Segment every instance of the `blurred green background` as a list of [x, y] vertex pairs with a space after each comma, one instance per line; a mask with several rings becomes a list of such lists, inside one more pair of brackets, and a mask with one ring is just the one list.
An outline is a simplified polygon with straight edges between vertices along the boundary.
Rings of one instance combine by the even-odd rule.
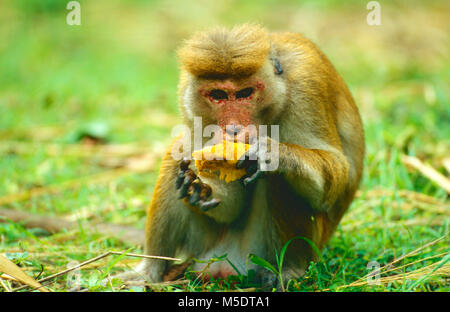
[[[337, 246], [344, 241], [370, 259], [381, 257], [385, 263], [425, 242], [448, 233], [448, 213], [426, 212], [414, 206], [408, 210], [396, 209], [392, 203], [404, 203], [395, 191], [404, 190], [424, 194], [443, 204], [447, 202], [447, 192], [416, 171], [407, 169], [401, 162], [402, 153], [417, 157], [448, 176], [443, 164], [450, 154], [449, 55], [449, 1], [380, 1], [382, 26], [370, 26], [366, 24], [367, 1], [296, 1], [292, 0], [208, 1], [81, 0], [81, 26], [70, 26], [66, 24], [67, 1], [45, 0], [2, 0], [0, 4], [0, 206], [34, 213], [71, 217], [80, 215], [90, 222], [111, 222], [143, 227], [145, 211], [153, 190], [161, 152], [170, 140], [172, 127], [180, 122], [176, 97], [178, 75], [176, 48], [195, 31], [218, 25], [230, 26], [247, 22], [257, 22], [274, 31], [300, 32], [315, 42], [327, 55], [347, 83], [355, 98], [365, 124], [367, 151], [364, 178], [361, 186], [362, 194], [353, 205], [331, 245]], [[64, 246], [50, 234], [42, 237], [13, 223], [2, 224], [0, 251], [30, 252], [45, 248], [74, 253], [70, 240]], [[83, 243], [76, 243], [92, 253], [111, 247], [124, 246], [113, 240], [99, 240], [80, 230]], [[373, 189], [390, 190], [394, 194], [372, 204], [363, 194]], [[47, 267], [56, 269], [65, 260], [46, 257]], [[326, 249], [328, 253], [345, 261], [345, 256], [337, 249]], [[30, 255], [30, 271], [44, 259]], [[354, 276], [359, 278], [366, 262], [355, 264]], [[139, 159], [144, 161], [144, 170], [136, 170], [129, 163], [140, 165]], [[411, 227], [400, 225], [415, 220], [421, 221]], [[31, 246], [26, 243], [31, 238], [41, 243]], [[401, 224], [393, 230], [387, 224]], [[351, 233], [345, 232], [345, 226], [353, 228]], [[438, 284], [431, 289], [442, 288], [442, 280]], [[111, 172], [111, 176], [100, 176], [105, 172]], [[86, 256], [70, 254], [74, 258]]]

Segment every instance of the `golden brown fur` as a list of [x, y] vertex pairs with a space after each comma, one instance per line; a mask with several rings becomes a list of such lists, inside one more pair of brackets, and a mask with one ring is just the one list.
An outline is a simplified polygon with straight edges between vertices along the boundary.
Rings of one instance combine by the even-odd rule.
[[180, 62], [184, 68], [195, 76], [206, 77], [247, 76], [256, 72], [262, 65], [269, 52], [270, 44], [267, 32], [264, 29], [256, 27], [252, 28], [245, 26], [243, 27], [236, 27], [229, 31], [222, 28], [218, 28], [214, 30], [200, 33], [185, 43], [185, 44], [178, 52]]
[[[198, 34], [188, 41], [179, 51], [181, 70], [179, 89], [180, 109], [189, 128], [193, 129], [193, 117], [203, 117], [203, 125], [215, 124], [231, 110], [236, 110], [224, 121], [235, 122], [236, 118], [258, 124], [279, 125], [279, 168], [272, 172], [268, 172], [251, 187], [245, 188], [239, 181], [226, 184], [211, 179], [204, 181], [212, 187], [213, 195], [222, 201], [219, 206], [205, 213], [189, 208], [176, 197], [174, 183], [180, 163], [172, 158], [169, 151], [164, 158], [147, 219], [146, 254], [173, 256], [179, 252], [202, 259], [225, 252], [238, 268], [245, 270], [245, 263], [248, 253], [254, 253], [274, 263], [274, 249], [279, 250], [286, 241], [297, 236], [309, 237], [320, 249], [327, 242], [352, 200], [362, 175], [364, 148], [363, 129], [358, 110], [346, 85], [324, 54], [312, 43], [301, 35], [292, 33], [270, 33], [257, 25], [244, 25], [228, 30], [221, 28]], [[297, 277], [303, 273], [309, 261], [315, 258], [311, 247], [303, 240], [297, 240], [289, 247], [284, 271], [287, 277]], [[222, 88], [230, 94], [247, 86], [255, 87], [254, 98], [245, 99], [245, 105], [229, 98], [225, 105], [208, 98], [210, 88]], [[145, 260], [137, 270], [147, 278], [159, 281], [167, 268], [165, 263], [155, 260]], [[228, 265], [218, 263], [209, 268], [213, 275], [221, 276], [233, 272]], [[276, 75], [273, 60], [278, 60], [284, 71]]]

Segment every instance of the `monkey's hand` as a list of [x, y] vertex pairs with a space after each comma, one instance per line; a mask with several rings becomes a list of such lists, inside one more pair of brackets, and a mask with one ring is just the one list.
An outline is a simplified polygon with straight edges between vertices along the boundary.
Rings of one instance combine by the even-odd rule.
[[258, 178], [262, 176], [264, 172], [261, 169], [261, 162], [264, 158], [259, 147], [258, 141], [257, 140], [239, 160], [236, 165], [236, 169], [241, 169], [245, 168], [247, 173], [241, 179], [245, 187], [246, 186], [253, 184]]
[[239, 160], [235, 166], [239, 169], [245, 168], [247, 173], [241, 180], [245, 186], [252, 184], [267, 171], [274, 171], [278, 169], [279, 159], [279, 147], [280, 143], [276, 140], [266, 136], [263, 136], [254, 142], [243, 156]]
[[220, 200], [215, 198], [208, 200], [211, 197], [212, 191], [211, 187], [205, 183], [203, 183], [193, 170], [192, 171], [189, 167], [191, 160], [187, 159], [183, 159], [180, 163], [179, 173], [176, 182], [176, 189], [179, 190], [179, 199], [185, 199], [189, 205], [195, 206], [200, 208], [204, 212], [216, 207], [220, 202]]

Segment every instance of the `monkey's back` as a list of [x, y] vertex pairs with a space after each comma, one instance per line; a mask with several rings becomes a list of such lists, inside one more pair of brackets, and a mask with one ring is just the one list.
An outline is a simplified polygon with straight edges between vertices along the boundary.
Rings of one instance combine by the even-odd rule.
[[[350, 204], [359, 185], [362, 176], [364, 152], [365, 152], [364, 133], [360, 114], [352, 96], [346, 84], [324, 53], [311, 41], [298, 33], [271, 33], [271, 39], [276, 56], [283, 66], [283, 75], [289, 90], [294, 90], [298, 95], [292, 102], [289, 111], [290, 124], [300, 124], [299, 119], [310, 127], [314, 125], [328, 125], [324, 127], [319, 127], [311, 129], [311, 136], [325, 142], [331, 147], [343, 152], [349, 164], [348, 181], [344, 192], [339, 196], [331, 209], [324, 213], [317, 214], [315, 219], [310, 226], [317, 229], [311, 231], [317, 234], [316, 239], [319, 245], [324, 245], [331, 235]], [[312, 139], [301, 142], [288, 142], [303, 145], [309, 148], [319, 148]], [[287, 215], [282, 218], [284, 220], [295, 220], [295, 218], [288, 218], [288, 214], [295, 215], [292, 207], [285, 209]], [[288, 186], [284, 186], [278, 190], [283, 198], [289, 198], [286, 190]], [[305, 112], [311, 113], [311, 118], [306, 121]], [[314, 107], [306, 103], [316, 103]], [[307, 207], [305, 203], [299, 206]], [[304, 224], [291, 226], [305, 226]], [[282, 203], [277, 203], [286, 205], [286, 201]], [[280, 135], [283, 126], [281, 124]]]

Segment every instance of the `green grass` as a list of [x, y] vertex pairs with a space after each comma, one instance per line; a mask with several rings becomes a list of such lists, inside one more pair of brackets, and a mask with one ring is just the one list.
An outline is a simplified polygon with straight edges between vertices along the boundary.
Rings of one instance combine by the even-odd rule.
[[[406, 168], [400, 159], [403, 154], [417, 157], [448, 176], [442, 161], [450, 155], [450, 106], [448, 101], [450, 68], [446, 30], [449, 26], [446, 1], [417, 2], [411, 7], [399, 2], [382, 3], [382, 27], [368, 27], [365, 22], [365, 2], [351, 1], [344, 6], [335, 1], [282, 1], [249, 1], [241, 6], [235, 1], [198, 3], [183, 1], [176, 5], [169, 1], [82, 1], [82, 26], [66, 26], [64, 1], [1, 1], [0, 6], [0, 157], [0, 207], [45, 215], [75, 218], [78, 211], [85, 217], [77, 229], [51, 235], [43, 229], [27, 229], [14, 222], [0, 223], [0, 250], [32, 276], [41, 278], [64, 270], [70, 261], [84, 261], [110, 250], [128, 250], [133, 246], [92, 231], [90, 225], [99, 222], [118, 223], [143, 228], [146, 207], [151, 197], [157, 174], [159, 161], [149, 170], [142, 172], [130, 171], [114, 173], [115, 164], [122, 163], [135, 154], [137, 146], [157, 153], [169, 142], [172, 127], [181, 122], [178, 112], [176, 91], [178, 72], [174, 49], [195, 30], [219, 24], [230, 25], [251, 21], [259, 22], [274, 30], [300, 31], [313, 40], [324, 50], [350, 87], [364, 120], [367, 150], [364, 175], [359, 194], [323, 252], [321, 261], [311, 264], [303, 277], [286, 285], [288, 291], [449, 291], [449, 212], [448, 193], [417, 171]], [[111, 255], [81, 269], [82, 287], [92, 291], [111, 291], [111, 285], [101, 286], [100, 277], [134, 267], [138, 259]], [[167, 286], [152, 286], [151, 290], [176, 291], [209, 291], [243, 289], [262, 290], [262, 285], [251, 283], [251, 277], [238, 274], [227, 281], [213, 281], [205, 285], [187, 273], [187, 282]], [[357, 284], [370, 272], [366, 265], [371, 261], [378, 261], [382, 267], [394, 262], [392, 266], [381, 270], [382, 285]], [[112, 154], [101, 144], [96, 151], [83, 138], [88, 134], [97, 135], [108, 146], [117, 145], [119, 150]], [[53, 291], [68, 291], [67, 274], [44, 284]], [[57, 192], [21, 198], [17, 195], [32, 189], [45, 189], [56, 186]], [[114, 174], [100, 181], [93, 178], [106, 172]], [[439, 238], [436, 242], [415, 253], [409, 253]], [[13, 288], [18, 284], [5, 280], [6, 287]], [[223, 254], [210, 261], [227, 261]], [[121, 285], [113, 284], [113, 290], [119, 290]], [[135, 152], [125, 152], [129, 145]], [[142, 253], [138, 247], [131, 252]], [[141, 286], [130, 290], [144, 290]]]

